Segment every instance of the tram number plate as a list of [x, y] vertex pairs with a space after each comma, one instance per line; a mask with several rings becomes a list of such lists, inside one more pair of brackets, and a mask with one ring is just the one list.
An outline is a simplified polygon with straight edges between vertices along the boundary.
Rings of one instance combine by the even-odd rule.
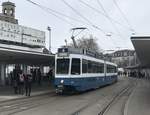
[[63, 88], [63, 85], [58, 85], [58, 88]]

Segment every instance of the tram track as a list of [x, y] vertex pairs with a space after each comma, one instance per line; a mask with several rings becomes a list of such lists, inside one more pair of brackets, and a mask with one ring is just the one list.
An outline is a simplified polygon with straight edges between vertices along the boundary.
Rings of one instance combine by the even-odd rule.
[[[124, 88], [118, 93], [114, 96], [112, 98], [103, 108], [97, 115], [105, 115], [105, 112], [110, 108], [111, 108], [112, 105], [116, 102], [117, 102], [118, 99], [125, 95], [128, 97], [129, 97], [133, 90], [136, 84], [137, 83], [132, 83], [134, 84], [129, 84], [131, 85], [127, 86]], [[93, 105], [98, 102], [99, 99], [96, 99], [96, 100], [90, 103], [89, 103], [86, 105], [82, 107], [70, 115], [80, 115], [80, 113], [81, 113], [87, 109], [89, 109], [87, 108]], [[124, 115], [124, 111], [122, 111], [122, 115]]]
[[57, 97], [55, 93], [53, 92], [51, 92], [51, 93], [43, 95], [36, 96], [22, 99], [14, 100], [9, 101], [0, 103], [0, 115], [13, 115], [17, 113], [22, 112], [27, 110], [32, 109], [36, 107], [41, 106], [44, 104], [46, 104], [50, 102], [55, 100]]
[[107, 112], [117, 103], [123, 98], [125, 98], [123, 103], [122, 104], [121, 113], [118, 114], [120, 115], [124, 115], [125, 106], [129, 97], [133, 91], [137, 83], [137, 81], [133, 84], [132, 84], [129, 86], [125, 88], [113, 98], [112, 99], [102, 110], [103, 111], [100, 111], [98, 115], [107, 115]]

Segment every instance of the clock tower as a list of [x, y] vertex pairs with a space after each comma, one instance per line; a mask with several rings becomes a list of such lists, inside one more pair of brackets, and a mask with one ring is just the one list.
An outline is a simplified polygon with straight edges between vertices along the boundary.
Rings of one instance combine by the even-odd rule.
[[15, 18], [15, 4], [11, 2], [7, 1], [9, 2], [3, 2], [2, 5], [2, 14], [0, 14], [0, 20], [12, 23], [17, 24], [18, 24], [18, 20], [16, 19]]

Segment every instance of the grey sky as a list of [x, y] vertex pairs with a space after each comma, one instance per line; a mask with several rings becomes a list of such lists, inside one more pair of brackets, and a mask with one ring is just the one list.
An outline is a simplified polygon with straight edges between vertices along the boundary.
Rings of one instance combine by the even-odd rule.
[[[46, 28], [49, 26], [52, 28], [52, 50], [55, 51], [60, 46], [65, 44], [64, 40], [67, 39], [68, 42], [71, 42], [70, 36], [71, 36], [70, 28], [83, 26], [88, 28], [88, 31], [83, 32], [82, 35], [93, 34], [97, 39], [97, 41], [100, 47], [106, 50], [112, 49], [116, 49], [116, 47], [126, 48], [130, 48], [133, 49], [133, 47], [130, 40], [131, 32], [125, 28], [118, 24], [114, 23], [117, 28], [118, 31], [119, 29], [119, 33], [115, 30], [111, 23], [107, 18], [93, 10], [89, 8], [77, 0], [64, 0], [67, 2], [74, 8], [87, 18], [95, 25], [102, 29], [107, 33], [111, 32], [116, 33], [109, 37], [105, 35], [105, 34], [89, 25], [85, 25], [82, 23], [76, 22], [72, 20], [70, 20], [66, 18], [71, 24], [72, 22], [74, 26], [72, 26], [50, 14], [42, 10], [38, 7], [30, 3], [25, 0], [9, 0], [16, 4], [16, 18], [19, 19], [19, 24], [39, 29], [47, 32]], [[141, 35], [144, 34], [148, 35], [150, 32], [150, 21], [149, 23], [150, 17], [150, 9], [149, 4], [150, 6], [150, 1], [148, 0], [116, 0], [119, 6], [126, 16], [130, 23], [133, 27], [137, 33]], [[50, 8], [65, 14], [69, 16], [71, 16], [86, 23], [88, 23], [84, 20], [69, 8], [61, 1], [63, 0], [31, 0], [33, 1], [41, 4], [42, 5]], [[103, 5], [105, 9], [108, 13], [110, 17], [124, 25], [128, 27], [129, 26], [120, 13], [114, 3], [113, 0], [100, 0]], [[93, 7], [103, 12], [103, 11], [100, 7], [97, 2], [97, 0], [82, 0], [85, 2], [89, 4]], [[3, 2], [7, 0], [5, 0], [0, 0], [1, 4]]]

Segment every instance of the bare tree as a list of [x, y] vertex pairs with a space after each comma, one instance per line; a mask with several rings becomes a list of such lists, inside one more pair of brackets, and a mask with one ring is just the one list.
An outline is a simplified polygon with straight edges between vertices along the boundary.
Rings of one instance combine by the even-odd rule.
[[[93, 35], [89, 35], [89, 37], [86, 37], [84, 36], [76, 41], [78, 48], [82, 48], [91, 50], [99, 53], [103, 51], [102, 50], [99, 46], [97, 42], [97, 40], [94, 36], [93, 38]], [[71, 46], [73, 46], [72, 42], [70, 45]]]

